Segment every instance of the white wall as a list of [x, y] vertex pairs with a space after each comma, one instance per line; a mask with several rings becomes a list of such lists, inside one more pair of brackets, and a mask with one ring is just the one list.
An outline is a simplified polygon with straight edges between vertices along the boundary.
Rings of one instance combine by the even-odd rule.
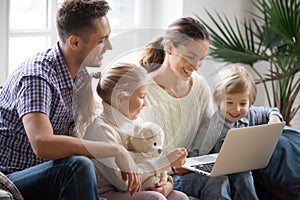
[[183, 9], [184, 3], [187, 1], [181, 0], [151, 0], [153, 6], [152, 9], [151, 25], [154, 27], [158, 27], [165, 28], [173, 21], [174, 21], [180, 17], [183, 16]]

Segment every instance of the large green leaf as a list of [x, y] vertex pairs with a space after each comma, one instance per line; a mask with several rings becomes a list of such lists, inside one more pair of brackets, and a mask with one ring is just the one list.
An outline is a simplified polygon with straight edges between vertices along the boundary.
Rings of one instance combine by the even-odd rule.
[[254, 63], [255, 63], [260, 60], [268, 60], [268, 58], [266, 57], [260, 56], [260, 55], [249, 52], [243, 52], [238, 50], [226, 48], [211, 48], [210, 53], [210, 55], [220, 61], [232, 63], [240, 63], [252, 65]]
[[[221, 17], [217, 13], [218, 21], [206, 10], [209, 16], [217, 27], [217, 32], [207, 24], [201, 18], [197, 16], [199, 20], [207, 26], [211, 33], [212, 41], [212, 47], [210, 51], [210, 54], [212, 57], [222, 61], [231, 62], [239, 62], [247, 64], [252, 64], [260, 60], [268, 60], [267, 55], [264, 55], [265, 49], [261, 50], [262, 43], [255, 42], [257, 35], [252, 29], [252, 25], [246, 21], [244, 23], [242, 28], [238, 22], [238, 21], [235, 17], [235, 22], [237, 33], [235, 33], [234, 28], [230, 23], [226, 16]], [[260, 48], [256, 48], [257, 45]]]
[[261, 40], [266, 40], [263, 44], [267, 44], [272, 41], [270, 48], [276, 47], [277, 51], [276, 53], [278, 54], [295, 53], [299, 53], [300, 45], [300, 2], [297, 0], [288, 0], [284, 1], [280, 0], [251, 0], [255, 6], [261, 12], [261, 15], [264, 15], [265, 32], [263, 36], [262, 34]]

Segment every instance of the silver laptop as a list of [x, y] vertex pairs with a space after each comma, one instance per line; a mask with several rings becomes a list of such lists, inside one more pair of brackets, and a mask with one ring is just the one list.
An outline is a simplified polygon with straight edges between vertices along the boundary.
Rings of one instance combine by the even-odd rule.
[[286, 122], [281, 123], [271, 124], [267, 124], [242, 128], [231, 129], [229, 130], [219, 153], [195, 157], [187, 158], [186, 162], [182, 167], [195, 172], [210, 176], [217, 176], [252, 170], [266, 167], [271, 157]]

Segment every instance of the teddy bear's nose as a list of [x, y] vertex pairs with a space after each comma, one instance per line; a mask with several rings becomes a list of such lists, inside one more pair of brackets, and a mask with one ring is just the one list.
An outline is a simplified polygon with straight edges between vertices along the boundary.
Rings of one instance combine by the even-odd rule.
[[162, 153], [162, 149], [158, 149], [157, 151], [159, 155], [160, 154]]

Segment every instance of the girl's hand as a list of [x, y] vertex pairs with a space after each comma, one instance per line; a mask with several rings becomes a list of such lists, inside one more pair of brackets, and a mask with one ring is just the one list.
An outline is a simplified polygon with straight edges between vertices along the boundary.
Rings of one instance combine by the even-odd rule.
[[171, 182], [167, 181], [168, 182], [159, 182], [154, 185], [157, 187], [153, 188], [148, 188], [147, 191], [154, 191], [158, 192], [162, 194], [166, 197], [173, 191], [173, 184]]
[[186, 159], [186, 158], [188, 154], [187, 150], [184, 148], [177, 148], [174, 150], [170, 153], [169, 153], [167, 157], [171, 164], [171, 167], [179, 168], [180, 167], [185, 163]]

